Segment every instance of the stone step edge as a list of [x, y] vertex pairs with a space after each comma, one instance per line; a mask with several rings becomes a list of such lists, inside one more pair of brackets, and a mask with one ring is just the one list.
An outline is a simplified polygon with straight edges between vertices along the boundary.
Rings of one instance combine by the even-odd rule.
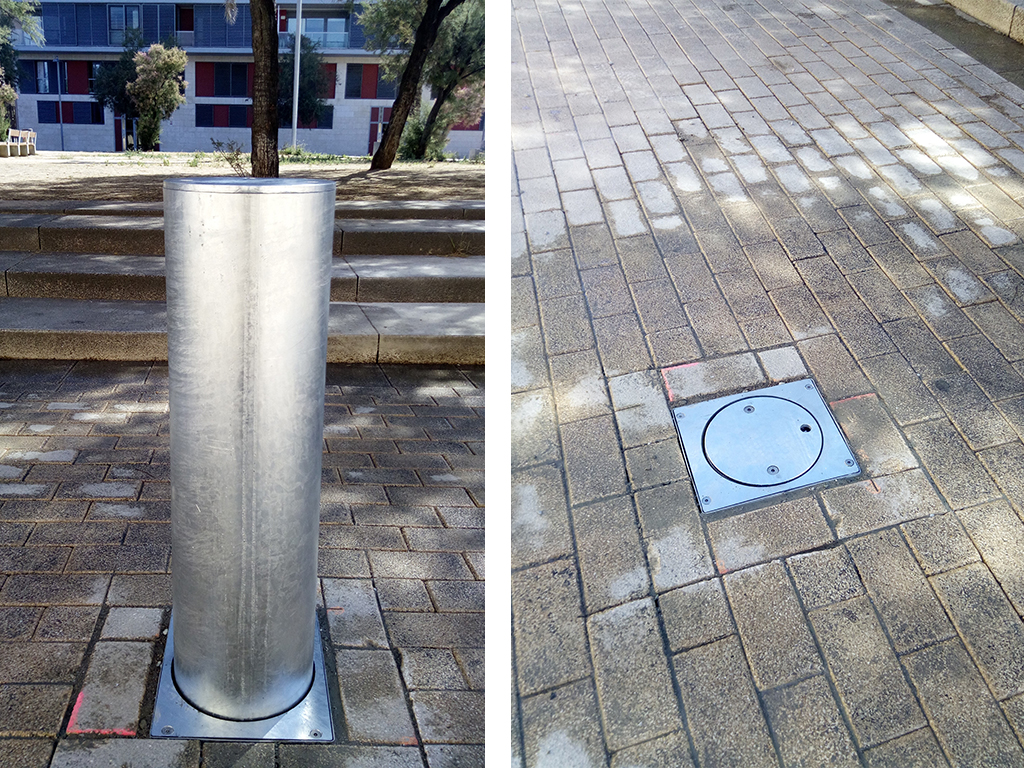
[[[62, 299], [28, 299], [10, 298], [0, 300], [0, 359], [24, 359], [135, 361], [167, 361], [166, 311], [164, 302], [111, 301], [103, 302]], [[331, 302], [327, 351], [328, 363], [451, 364], [482, 365], [484, 361], [484, 306], [472, 303], [374, 303]]]
[[[483, 219], [485, 214], [484, 200], [437, 201], [337, 201], [335, 208], [335, 218], [353, 218], [376, 219], [384, 218], [403, 219], [409, 218], [428, 219], [471, 220]], [[143, 216], [163, 216], [163, 202], [76, 201], [72, 200], [47, 201], [17, 200], [1, 200], [0, 205], [0, 214], [88, 215]]]
[[[60, 298], [86, 300], [118, 300], [165, 301], [165, 270], [162, 256], [20, 252], [6, 254], [0, 251], [0, 273], [5, 278], [0, 287], [0, 296], [20, 298]], [[392, 257], [352, 256], [332, 258], [331, 300], [350, 302], [395, 302], [470, 303], [485, 301], [484, 257], [396, 256]], [[98, 259], [116, 267], [107, 270], [90, 268]], [[52, 262], [66, 261], [68, 269], [53, 269]]]
[[[7, 251], [103, 253], [108, 254], [141, 254], [163, 255], [164, 250], [163, 218], [154, 217], [82, 216], [78, 215], [62, 216], [0, 214], [0, 242]], [[484, 221], [429, 219], [342, 219], [335, 222], [333, 249], [334, 255], [375, 255], [388, 256], [400, 253], [419, 255], [480, 255], [485, 252]]]

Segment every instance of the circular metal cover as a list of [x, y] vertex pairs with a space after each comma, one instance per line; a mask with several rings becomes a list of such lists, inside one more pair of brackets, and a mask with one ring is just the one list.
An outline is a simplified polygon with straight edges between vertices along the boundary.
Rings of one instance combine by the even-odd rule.
[[719, 473], [733, 482], [751, 486], [774, 486], [790, 482], [810, 470], [821, 455], [823, 444], [822, 430], [814, 416], [801, 405], [782, 398], [769, 396], [754, 396], [732, 402], [715, 413], [704, 428], [703, 449], [709, 464]]

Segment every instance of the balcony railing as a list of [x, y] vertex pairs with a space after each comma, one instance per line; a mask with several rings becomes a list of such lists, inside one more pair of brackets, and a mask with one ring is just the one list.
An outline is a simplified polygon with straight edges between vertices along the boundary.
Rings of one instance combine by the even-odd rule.
[[[335, 49], [344, 49], [349, 47], [349, 33], [331, 33], [327, 32], [311, 34], [307, 32], [302, 35], [315, 44], [319, 45], [322, 50]], [[280, 50], [292, 50], [294, 34], [281, 34], [279, 37], [279, 46]]]

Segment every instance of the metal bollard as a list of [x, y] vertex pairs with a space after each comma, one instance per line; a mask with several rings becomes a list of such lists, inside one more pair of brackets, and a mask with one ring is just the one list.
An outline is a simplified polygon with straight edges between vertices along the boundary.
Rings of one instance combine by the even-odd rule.
[[202, 713], [229, 720], [250, 721], [276, 717], [298, 704], [312, 687], [315, 643], [319, 643], [315, 615], [324, 392], [335, 191], [335, 182], [309, 180], [194, 178], [164, 182], [170, 419], [173, 624], [173, 680], [183, 699]]

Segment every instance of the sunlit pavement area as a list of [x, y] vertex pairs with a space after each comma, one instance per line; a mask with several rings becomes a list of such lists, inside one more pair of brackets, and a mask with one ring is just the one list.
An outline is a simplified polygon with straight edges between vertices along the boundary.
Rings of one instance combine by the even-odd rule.
[[[513, 198], [512, 531], [513, 685], [511, 747], [516, 766], [672, 766], [1024, 766], [1024, 377], [1024, 91], [878, 0], [802, 2], [686, 0], [515, 0], [513, 19]], [[733, 512], [700, 514], [669, 408], [805, 377], [818, 383], [864, 473]]]
[[484, 609], [483, 370], [477, 367], [328, 365], [321, 511], [318, 614], [326, 640], [325, 655], [334, 706], [335, 744], [241, 743], [148, 738], [170, 611], [170, 507], [167, 364], [0, 361], [0, 765], [21, 768], [108, 766], [143, 768], [362, 766], [369, 768], [445, 768], [483, 764]]

